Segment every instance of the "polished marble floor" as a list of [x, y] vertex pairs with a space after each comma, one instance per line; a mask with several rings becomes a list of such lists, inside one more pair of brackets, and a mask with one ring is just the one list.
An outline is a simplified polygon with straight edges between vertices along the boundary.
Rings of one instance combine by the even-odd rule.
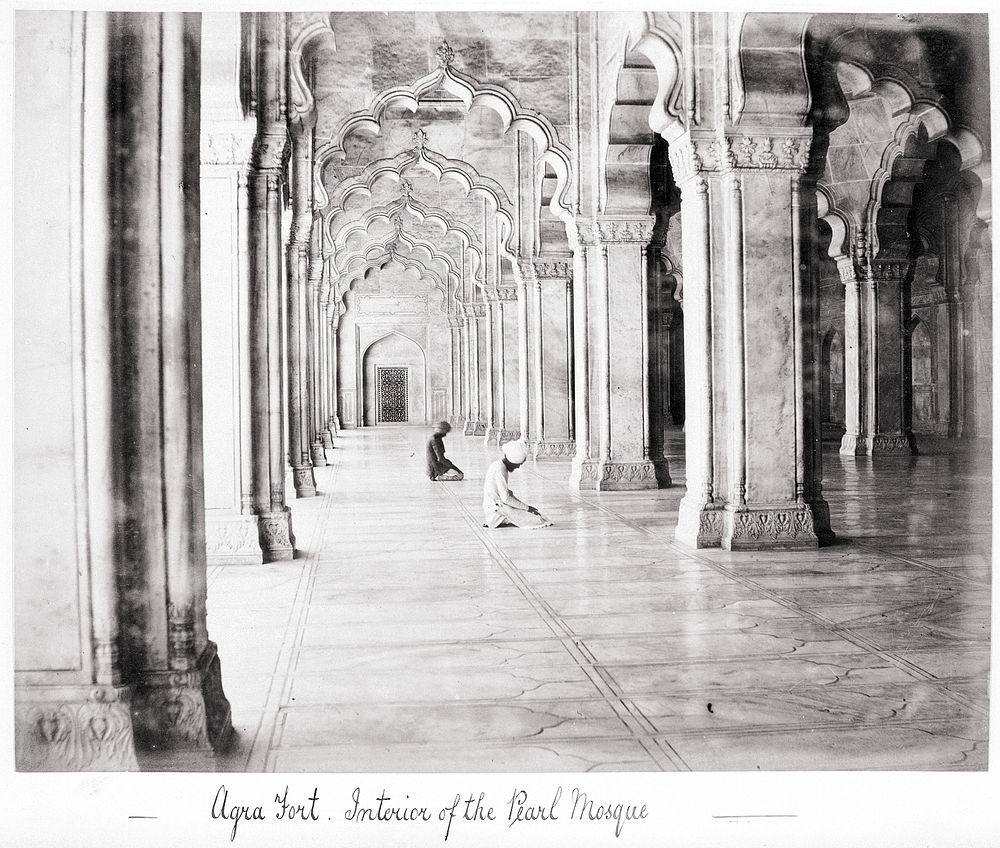
[[866, 460], [826, 455], [826, 486], [839, 543], [819, 551], [767, 554], [685, 549], [671, 538], [684, 481], [682, 441], [671, 440], [673, 488], [652, 492], [575, 494], [567, 486], [568, 462], [530, 462], [511, 477], [514, 490], [557, 523], [546, 530], [482, 529], [480, 507], [482, 476], [497, 450], [455, 433], [447, 438], [448, 455], [467, 472], [463, 483], [430, 483], [423, 474], [425, 428], [393, 427], [343, 432], [327, 467], [315, 470], [321, 496], [291, 503], [300, 556], [292, 563], [209, 569], [209, 628], [219, 648], [237, 735], [232, 751], [212, 764], [227, 771], [410, 772], [907, 769], [986, 769], [990, 618], [989, 456], [942, 450], [911, 459]]

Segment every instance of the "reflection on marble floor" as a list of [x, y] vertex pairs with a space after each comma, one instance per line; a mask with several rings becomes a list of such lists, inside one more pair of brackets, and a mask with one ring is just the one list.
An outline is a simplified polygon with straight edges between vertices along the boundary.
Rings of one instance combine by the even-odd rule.
[[467, 473], [463, 484], [430, 483], [423, 475], [423, 429], [399, 427], [344, 432], [326, 468], [315, 469], [321, 497], [293, 502], [294, 528], [302, 555], [291, 563], [209, 570], [209, 628], [219, 648], [238, 735], [233, 750], [213, 763], [219, 770], [383, 772], [909, 769], [986, 769], [987, 762], [990, 590], [989, 462], [951, 453], [877, 462], [828, 454], [825, 485], [840, 543], [820, 551], [776, 554], [689, 550], [674, 543], [672, 533], [683, 488], [683, 443], [671, 443], [672, 490], [576, 495], [567, 488], [567, 462], [530, 463], [512, 477], [513, 488], [557, 522], [549, 531], [483, 530], [479, 513], [483, 472], [497, 450], [454, 433], [447, 441], [448, 453]]

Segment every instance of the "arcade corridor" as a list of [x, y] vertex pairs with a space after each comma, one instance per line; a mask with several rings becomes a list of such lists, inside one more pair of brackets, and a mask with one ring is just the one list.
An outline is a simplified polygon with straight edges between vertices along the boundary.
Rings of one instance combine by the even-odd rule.
[[622, 493], [570, 493], [562, 462], [528, 463], [512, 477], [512, 488], [557, 522], [549, 531], [482, 530], [479, 516], [482, 476], [496, 449], [454, 433], [447, 441], [449, 454], [467, 473], [463, 484], [429, 483], [423, 474], [424, 428], [383, 427], [342, 432], [328, 467], [315, 469], [321, 497], [297, 501], [294, 522], [299, 558], [258, 567], [210, 567], [208, 588], [209, 632], [218, 645], [237, 739], [234, 749], [215, 761], [139, 759], [142, 767], [296, 772], [684, 770], [983, 769], [986, 763], [990, 572], [989, 561], [988, 455], [974, 459], [927, 444], [921, 457], [865, 462], [827, 452], [825, 478], [839, 540], [833, 547], [804, 552], [755, 554], [683, 549], [671, 537], [684, 480], [679, 439], [667, 446], [676, 485], [669, 489]]

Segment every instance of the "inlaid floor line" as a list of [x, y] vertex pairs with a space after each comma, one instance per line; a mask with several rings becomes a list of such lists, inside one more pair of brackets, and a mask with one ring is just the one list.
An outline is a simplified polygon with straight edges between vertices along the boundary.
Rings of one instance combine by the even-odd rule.
[[[722, 574], [803, 617], [811, 619], [832, 633], [857, 645], [864, 650], [888, 660], [902, 670], [919, 679], [937, 679], [932, 673], [886, 649], [881, 648], [874, 642], [820, 614], [802, 607], [793, 601], [763, 586], [700, 554], [694, 549], [689, 549], [671, 540], [666, 539], [631, 521], [616, 511], [571, 491], [570, 496], [613, 516], [635, 530], [681, 554], [700, 561]], [[951, 699], [965, 707], [975, 710], [985, 715], [989, 712], [959, 693], [949, 692]], [[551, 483], [551, 479], [532, 469], [535, 474]]]
[[[465, 517], [470, 527], [505, 570], [509, 570], [512, 581], [523, 588], [530, 603], [539, 607], [545, 614], [539, 616], [549, 624], [558, 628], [564, 634], [563, 645], [584, 673], [593, 681], [612, 709], [620, 716], [627, 727], [632, 731], [631, 722], [637, 722], [641, 725], [648, 725], [648, 720], [642, 715], [633, 714], [623, 700], [621, 692], [610, 687], [602, 675], [595, 679], [594, 666], [586, 662], [580, 662], [577, 653], [579, 649], [578, 638], [544, 599], [537, 593], [517, 566], [495, 541], [487, 537], [477, 520], [452, 490], [447, 490], [448, 495]], [[643, 726], [640, 733], [633, 731], [637, 740], [647, 751], [661, 769], [660, 751], [666, 756], [667, 762], [676, 769], [691, 770], [675, 749], [657, 740], [654, 751], [650, 751], [643, 737], [649, 734]]]
[[938, 567], [922, 561], [918, 559], [887, 551], [869, 543], [858, 541], [853, 538], [849, 544], [876, 553], [880, 556], [899, 561], [932, 572], [938, 576], [958, 580], [986, 588], [990, 588], [992, 582], [988, 580], [978, 580], [971, 576], [952, 572], [957, 570]]
[[[324, 502], [320, 510], [318, 525], [314, 530], [312, 544], [313, 552], [307, 554], [299, 576], [299, 582], [289, 615], [288, 624], [282, 642], [280, 657], [284, 657], [283, 670], [274, 675], [261, 717], [258, 733], [255, 737], [248, 759], [248, 770], [259, 771], [272, 771], [269, 767], [278, 723], [284, 704], [288, 702], [288, 695], [298, 656], [297, 644], [301, 638], [309, 608], [316, 565], [314, 552], [322, 550], [331, 524], [330, 517], [333, 507], [337, 473], [340, 465], [339, 461], [324, 467], [330, 468], [330, 479], [329, 490], [322, 495]], [[273, 689], [280, 678], [276, 700]]]

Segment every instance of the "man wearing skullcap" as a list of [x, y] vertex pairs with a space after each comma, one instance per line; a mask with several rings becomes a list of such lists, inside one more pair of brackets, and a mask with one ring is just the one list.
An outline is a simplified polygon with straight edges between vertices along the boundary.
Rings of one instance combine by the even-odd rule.
[[429, 478], [433, 481], [460, 481], [464, 479], [464, 473], [446, 458], [443, 439], [451, 429], [451, 425], [446, 421], [441, 421], [435, 426], [435, 430], [427, 444], [426, 456], [427, 460], [427, 471]]
[[508, 485], [509, 474], [521, 466], [527, 459], [527, 450], [522, 440], [505, 443], [501, 449], [503, 456], [491, 464], [485, 475], [483, 506], [484, 514], [484, 526], [491, 528], [509, 525], [525, 528], [551, 527], [553, 523], [545, 519], [536, 508], [524, 503], [513, 494]]

